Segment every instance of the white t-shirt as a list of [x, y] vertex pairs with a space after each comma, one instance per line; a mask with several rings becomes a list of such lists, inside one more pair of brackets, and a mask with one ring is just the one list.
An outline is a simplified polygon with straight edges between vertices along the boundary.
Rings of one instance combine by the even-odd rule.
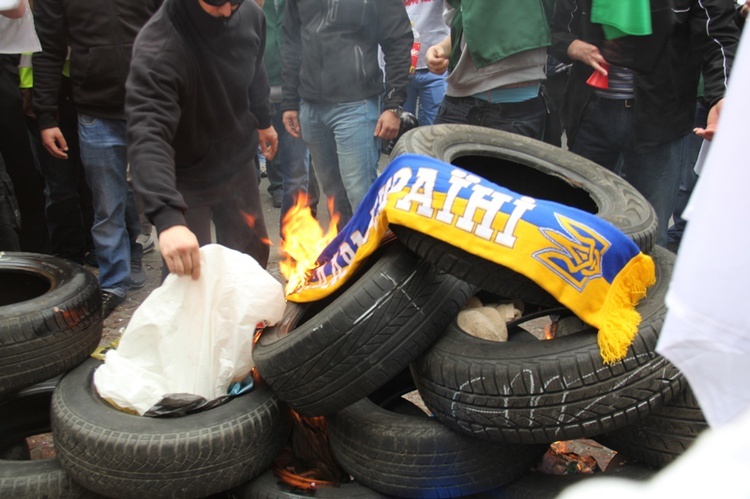
[[[18, 19], [11, 19], [0, 15], [0, 53], [5, 54], [18, 54], [30, 52], [37, 52], [41, 51], [41, 46], [35, 30], [32, 12], [28, 4], [28, 0], [20, 0], [26, 3], [26, 9], [24, 15]], [[4, 3], [0, 0], [0, 10], [7, 10], [17, 7], [18, 3], [11, 5], [4, 6]]]

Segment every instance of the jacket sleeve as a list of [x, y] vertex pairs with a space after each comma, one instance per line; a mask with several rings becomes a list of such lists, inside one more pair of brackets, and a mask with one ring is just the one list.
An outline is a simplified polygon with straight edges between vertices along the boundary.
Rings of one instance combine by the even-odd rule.
[[38, 126], [40, 130], [59, 126], [57, 121], [59, 90], [62, 76], [62, 70], [67, 57], [68, 48], [67, 29], [64, 13], [63, 2], [59, 0], [36, 0], [34, 4], [33, 13], [36, 32], [43, 50], [32, 55], [32, 62], [34, 78], [33, 101], [34, 110], [38, 118]]
[[561, 61], [568, 63], [573, 62], [568, 55], [567, 51], [570, 44], [575, 40], [579, 38], [578, 33], [578, 27], [581, 20], [581, 14], [582, 7], [578, 0], [558, 0], [555, 5], [554, 12], [551, 23], [552, 44], [550, 50], [553, 55]]
[[409, 77], [409, 71], [411, 60], [411, 50], [413, 42], [413, 34], [410, 21], [402, 0], [379, 0], [378, 4], [380, 9], [378, 20], [378, 42], [383, 52], [385, 64], [385, 81], [386, 89], [383, 108], [387, 109], [401, 106], [406, 100]]
[[127, 141], [127, 153], [133, 177], [133, 185], [144, 201], [144, 212], [160, 232], [174, 225], [186, 225], [184, 214], [188, 207], [176, 187], [175, 152], [171, 145], [181, 118], [180, 96], [188, 91], [189, 84], [187, 57], [142, 51], [136, 41], [130, 72], [126, 83]]
[[284, 17], [282, 26], [283, 32], [282, 73], [282, 102], [280, 107], [281, 111], [293, 110], [298, 111], [300, 98], [298, 89], [300, 81], [301, 51], [301, 23], [296, 0], [286, 0], [285, 5]]
[[735, 21], [735, 13], [732, 3], [724, 0], [712, 0], [698, 1], [692, 1], [690, 24], [693, 50], [702, 62], [702, 69], [704, 80], [704, 98], [710, 107], [723, 97], [728, 86], [729, 75], [736, 51], [739, 38], [739, 30]]
[[266, 22], [262, 12], [258, 9], [261, 26], [255, 31], [259, 33], [259, 45], [260, 49], [255, 61], [254, 78], [249, 89], [250, 103], [251, 103], [250, 112], [258, 119], [258, 129], [264, 129], [268, 128], [272, 125], [273, 109], [270, 99], [270, 86], [264, 62], [264, 58], [266, 43]]

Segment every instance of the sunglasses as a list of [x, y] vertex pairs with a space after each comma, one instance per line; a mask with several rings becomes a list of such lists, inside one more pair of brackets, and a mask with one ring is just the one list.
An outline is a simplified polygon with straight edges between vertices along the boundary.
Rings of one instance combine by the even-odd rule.
[[207, 4], [217, 7], [221, 7], [222, 6], [228, 2], [229, 3], [233, 6], [237, 6], [241, 4], [244, 0], [202, 0]]

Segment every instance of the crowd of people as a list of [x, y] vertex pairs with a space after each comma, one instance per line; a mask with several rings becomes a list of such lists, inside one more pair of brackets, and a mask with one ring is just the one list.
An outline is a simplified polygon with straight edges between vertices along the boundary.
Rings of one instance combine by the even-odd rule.
[[[268, 237], [259, 195], [259, 155], [265, 160], [268, 189], [281, 221], [302, 193], [315, 214], [319, 199], [330, 200], [343, 228], [377, 176], [382, 143], [397, 138], [404, 111], [416, 115], [420, 126], [455, 123], [488, 127], [558, 144], [625, 177], [653, 204], [659, 219], [658, 243], [676, 250], [685, 222], [679, 217], [696, 178], [692, 168], [701, 142], [715, 131], [747, 7], [730, 0], [657, 0], [630, 3], [607, 0], [538, 0], [522, 2], [471, 2], [459, 0], [347, 0], [109, 0], [92, 4], [81, 0], [2, 0], [0, 88], [3, 94], [3, 129], [22, 134], [14, 143], [2, 142], [1, 158], [15, 159], [13, 148], [26, 147], [43, 183], [49, 254], [98, 266], [106, 316], [124, 300], [128, 291], [146, 282], [141, 263], [145, 237], [154, 226], [167, 273], [200, 277], [199, 247], [213, 241], [246, 253], [265, 266], [269, 257]], [[0, 161], [0, 250], [23, 251], [18, 235], [24, 221], [11, 178]], [[606, 86], [591, 86], [592, 72], [606, 78]]]

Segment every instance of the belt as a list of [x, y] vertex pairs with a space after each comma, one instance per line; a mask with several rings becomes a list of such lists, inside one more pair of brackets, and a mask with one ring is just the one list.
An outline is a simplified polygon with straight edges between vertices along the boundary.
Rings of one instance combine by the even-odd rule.
[[633, 98], [623, 99], [603, 97], [594, 93], [595, 98], [601, 102], [608, 103], [613, 105], [620, 106], [627, 108], [633, 108], [635, 104], [635, 99]]

